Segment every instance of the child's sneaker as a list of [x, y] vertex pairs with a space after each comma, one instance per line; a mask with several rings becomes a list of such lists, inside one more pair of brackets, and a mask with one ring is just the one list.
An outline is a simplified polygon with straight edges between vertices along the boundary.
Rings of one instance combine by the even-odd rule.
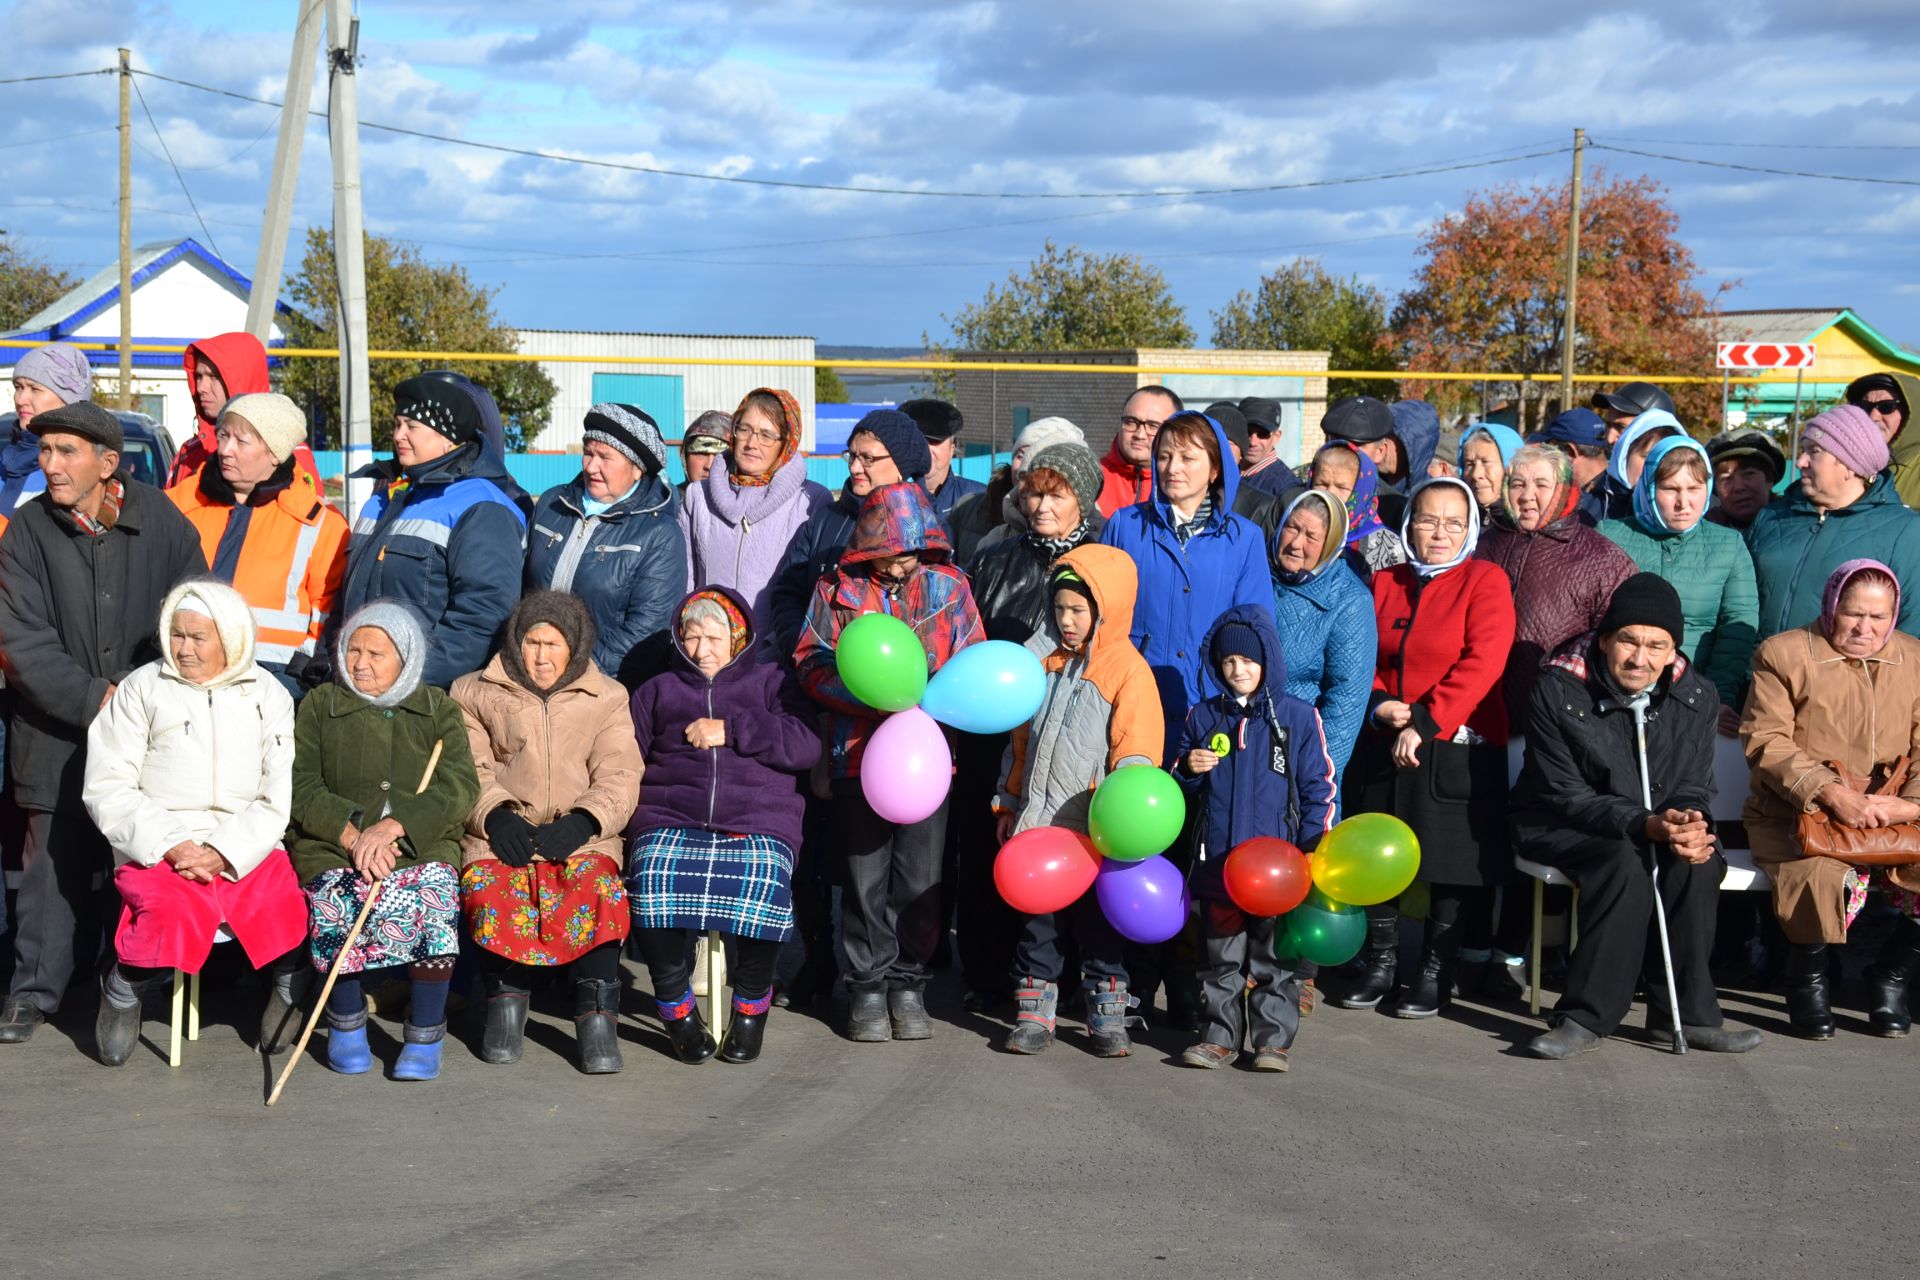
[[1139, 998], [1129, 994], [1126, 984], [1111, 978], [1100, 987], [1087, 991], [1087, 1027], [1092, 1049], [1096, 1056], [1111, 1058], [1130, 1055], [1131, 1044], [1128, 1028], [1132, 1026], [1144, 1026], [1144, 1020], [1136, 1015], [1130, 1016], [1128, 1011], [1140, 1003]]
[[1045, 1051], [1053, 1041], [1058, 993], [1057, 984], [1033, 978], [1023, 979], [1015, 993], [1017, 1008], [1016, 1021], [1004, 1044], [1005, 1052], [1032, 1055]]
[[1181, 1056], [1181, 1063], [1186, 1066], [1207, 1069], [1215, 1069], [1228, 1066], [1237, 1059], [1238, 1054], [1235, 1050], [1208, 1042], [1201, 1042], [1186, 1049]]
[[1252, 1066], [1255, 1071], [1268, 1072], [1287, 1072], [1290, 1066], [1288, 1049], [1275, 1046], [1264, 1046], [1256, 1050]]

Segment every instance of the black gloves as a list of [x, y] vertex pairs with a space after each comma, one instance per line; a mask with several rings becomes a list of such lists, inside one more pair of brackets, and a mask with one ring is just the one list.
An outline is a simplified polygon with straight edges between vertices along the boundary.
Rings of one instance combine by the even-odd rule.
[[584, 811], [576, 809], [538, 828], [533, 836], [540, 856], [551, 861], [561, 861], [575, 853], [586, 843], [598, 834], [599, 822]]
[[485, 821], [484, 828], [494, 853], [500, 861], [514, 867], [526, 867], [536, 854], [535, 839], [537, 830], [525, 817], [503, 804], [495, 808]]

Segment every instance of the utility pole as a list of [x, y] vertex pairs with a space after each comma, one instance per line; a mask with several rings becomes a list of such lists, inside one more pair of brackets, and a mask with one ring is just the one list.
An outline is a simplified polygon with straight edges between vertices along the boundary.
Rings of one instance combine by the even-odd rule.
[[249, 298], [245, 330], [264, 344], [269, 341], [283, 266], [308, 117], [308, 105], [324, 16], [323, 0], [296, 0], [298, 11], [269, 193]]
[[359, 162], [356, 69], [358, 22], [352, 15], [352, 0], [327, 0], [328, 58], [330, 80], [329, 119], [334, 187], [333, 238], [338, 305], [337, 330], [339, 351], [340, 427], [346, 474], [343, 490], [350, 522], [370, 494], [369, 482], [353, 480], [353, 472], [371, 459], [370, 376], [368, 356], [361, 179]]
[[126, 47], [118, 50], [119, 82], [119, 283], [118, 408], [131, 411], [133, 405], [132, 380], [132, 290], [130, 53]]
[[1577, 288], [1583, 157], [1585, 142], [1583, 129], [1575, 128], [1574, 138], [1568, 233], [1568, 252], [1566, 269], [1561, 382], [1561, 413], [1574, 405], [1574, 382]]

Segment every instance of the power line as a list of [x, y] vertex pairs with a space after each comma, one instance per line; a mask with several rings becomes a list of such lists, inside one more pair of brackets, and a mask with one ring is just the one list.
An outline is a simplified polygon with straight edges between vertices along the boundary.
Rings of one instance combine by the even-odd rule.
[[1632, 137], [1617, 137], [1617, 141], [1643, 144], [1727, 148], [1796, 150], [1818, 150], [1913, 151], [1920, 150], [1920, 144], [1861, 144], [1719, 141]]
[[[1254, 194], [1321, 188], [1472, 169], [1563, 154], [1570, 148], [1564, 146], [1491, 160], [1436, 165], [1378, 173], [1299, 182], [1177, 190], [1086, 192], [993, 192], [858, 186], [703, 173], [577, 156], [473, 140], [362, 120], [361, 128], [498, 153], [613, 170], [707, 182], [786, 189], [931, 198], [986, 200], [1047, 200], [1176, 199]], [[134, 74], [217, 95], [278, 108], [282, 103], [136, 68]]]
[[1617, 146], [1589, 140], [1587, 145], [1592, 149], [1693, 165], [1740, 171], [1820, 180], [1920, 187], [1920, 179], [1908, 179], [1820, 173], [1664, 154]]
[[209, 248], [218, 256], [219, 251], [205, 220], [200, 214], [195, 201], [178, 166], [173, 160], [163, 135], [159, 129], [137, 81], [133, 81], [134, 90], [150, 126], [159, 142], [194, 215], [207, 239]]
[[101, 69], [0, 79], [0, 85], [40, 82], [114, 74], [118, 72], [118, 67], [106, 67]]

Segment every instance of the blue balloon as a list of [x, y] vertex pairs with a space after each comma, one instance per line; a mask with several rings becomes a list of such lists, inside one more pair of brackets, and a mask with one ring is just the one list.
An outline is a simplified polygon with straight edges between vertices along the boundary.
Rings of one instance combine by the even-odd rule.
[[973, 644], [952, 657], [929, 681], [919, 706], [936, 721], [966, 733], [991, 734], [1008, 732], [1031, 719], [1039, 709], [1045, 692], [1045, 673], [1040, 659], [1021, 645], [998, 639]]
[[1096, 900], [1110, 924], [1124, 938], [1144, 946], [1169, 941], [1183, 929], [1190, 906], [1190, 897], [1180, 870], [1166, 858], [1158, 855], [1135, 862], [1119, 862], [1109, 859], [1103, 863], [1095, 879]]

